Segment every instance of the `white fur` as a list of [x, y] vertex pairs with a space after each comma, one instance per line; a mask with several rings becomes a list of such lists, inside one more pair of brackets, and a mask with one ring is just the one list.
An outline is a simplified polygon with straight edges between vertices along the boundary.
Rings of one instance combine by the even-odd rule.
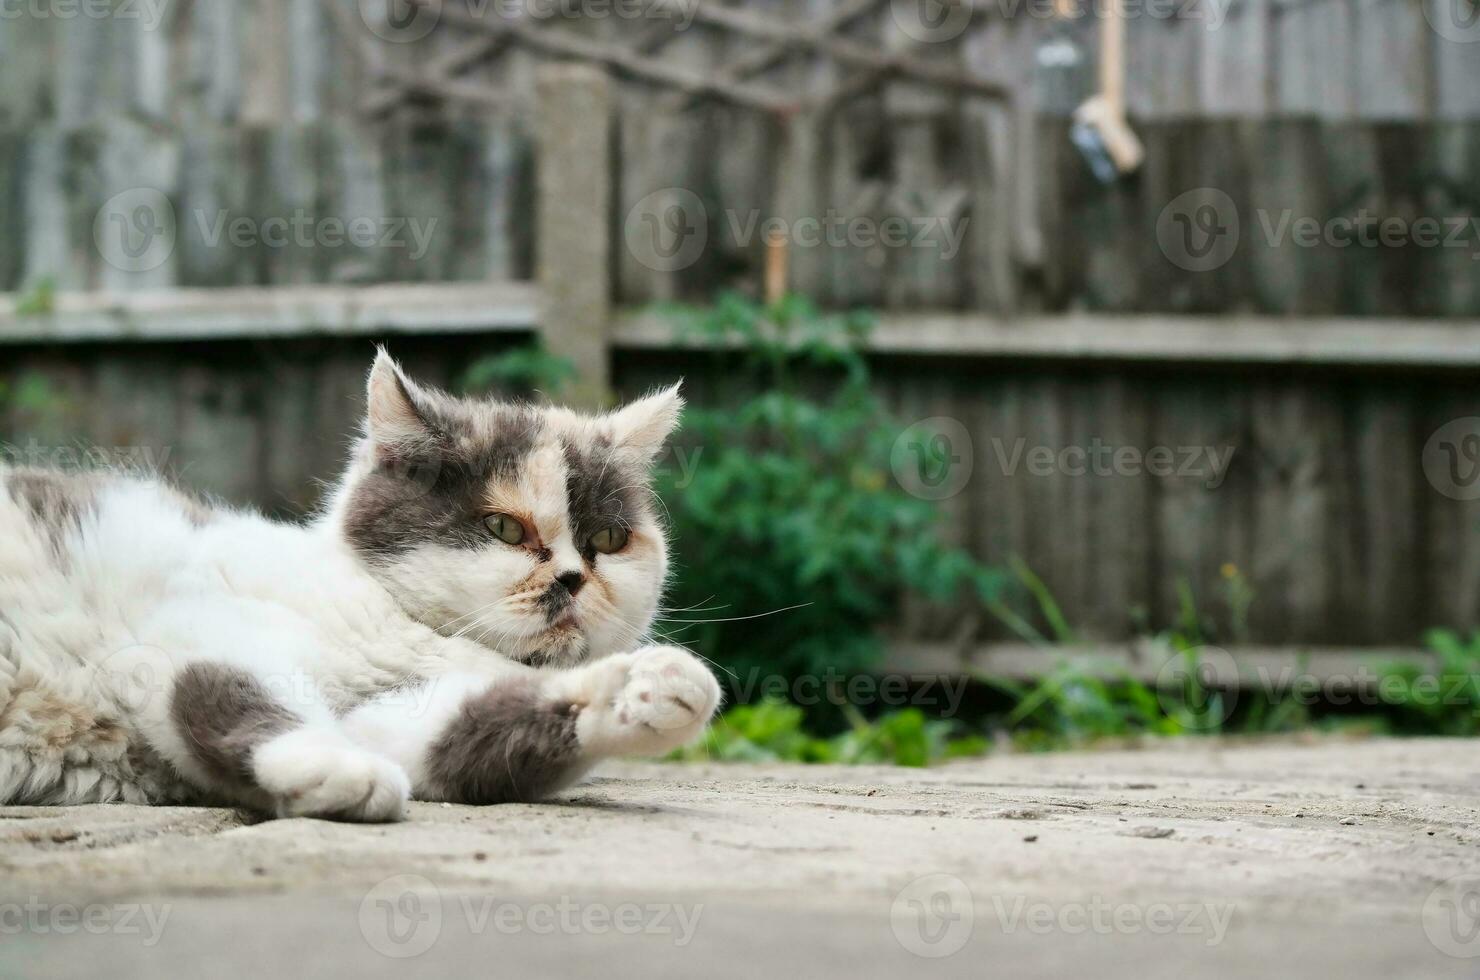
[[[511, 581], [531, 573], [530, 558], [511, 549], [456, 554], [429, 544], [387, 567], [371, 569], [339, 531], [352, 486], [371, 467], [375, 430], [411, 438], [414, 421], [386, 404], [388, 358], [372, 374], [369, 430], [322, 518], [308, 525], [280, 524], [251, 513], [216, 510], [206, 523], [192, 522], [175, 491], [155, 481], [118, 476], [102, 480], [78, 528], [68, 528], [59, 546], [5, 491], [0, 467], [0, 803], [158, 802], [221, 795], [171, 719], [172, 682], [184, 666], [202, 660], [247, 670], [305, 724], [254, 749], [253, 772], [270, 805], [282, 815], [332, 814], [367, 820], [394, 820], [425, 775], [425, 750], [467, 697], [507, 678], [536, 676], [551, 692], [578, 695], [591, 707], [579, 718], [580, 747], [591, 760], [614, 753], [664, 751], [699, 734], [720, 700], [717, 684], [697, 658], [670, 647], [636, 651], [654, 616], [667, 562], [659, 531], [644, 557], [601, 556], [602, 572], [616, 601], [606, 602], [589, 587], [577, 596], [587, 657], [615, 656], [568, 670], [536, 671], [510, 659], [542, 625], [518, 609], [491, 623], [481, 611], [502, 601]], [[545, 417], [568, 432], [604, 432], [632, 440], [629, 449], [649, 459], [675, 421], [680, 402], [672, 389], [618, 414], [592, 419], [553, 409]], [[559, 565], [581, 561], [551, 487], [564, 487], [563, 461], [552, 453], [530, 472], [528, 494], [547, 503], [535, 518]], [[411, 677], [425, 679], [417, 688], [398, 687]]]

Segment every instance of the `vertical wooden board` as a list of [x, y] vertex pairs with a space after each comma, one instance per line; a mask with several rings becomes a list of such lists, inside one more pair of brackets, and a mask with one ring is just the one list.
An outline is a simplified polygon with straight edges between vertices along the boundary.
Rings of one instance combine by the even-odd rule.
[[180, 284], [187, 286], [228, 286], [250, 282], [252, 253], [233, 244], [233, 223], [251, 216], [249, 161], [240, 129], [211, 121], [182, 130], [179, 207], [177, 215], [177, 253]]
[[1480, 19], [1467, 4], [1468, 0], [1424, 0], [1424, 10], [1434, 28], [1434, 35], [1430, 40], [1435, 85], [1434, 114], [1437, 119], [1474, 121], [1480, 118]]
[[[880, 233], [888, 233], [890, 221], [906, 221], [903, 245], [885, 243], [888, 250], [886, 302], [894, 308], [952, 308], [960, 306], [964, 292], [962, 279], [969, 267], [954, 240], [970, 224], [970, 186], [965, 180], [964, 147], [960, 138], [958, 100], [951, 93], [917, 83], [892, 81], [884, 91], [884, 109], [891, 134], [894, 183], [884, 209], [888, 215]], [[884, 26], [883, 49], [954, 66], [962, 60], [959, 40], [945, 43], [918, 42], [891, 23]]]
[[1422, 469], [1413, 462], [1420, 459], [1423, 447], [1414, 437], [1419, 427], [1414, 410], [1415, 388], [1389, 383], [1367, 385], [1356, 391], [1343, 394], [1347, 430], [1342, 442], [1349, 450], [1342, 454], [1348, 464], [1333, 488], [1344, 504], [1338, 530], [1349, 544], [1332, 558], [1336, 568], [1349, 570], [1334, 577], [1342, 592], [1340, 614], [1334, 617], [1332, 639], [1342, 642], [1411, 643], [1425, 625], [1417, 617], [1423, 600], [1414, 570], [1424, 563], [1420, 526]]
[[[1013, 474], [1013, 493], [1025, 496], [1027, 529], [1026, 546], [1021, 556], [1054, 596], [1077, 595], [1081, 575], [1073, 554], [1083, 514], [1077, 506], [1076, 478], [1067, 474], [1058, 462], [1061, 451], [1073, 439], [1064, 382], [1053, 375], [1036, 373], [1021, 379], [1023, 410], [1020, 432], [1025, 450]], [[1050, 627], [1035, 603], [1029, 602], [1030, 618], [1042, 631]]]
[[261, 176], [261, 197], [256, 201], [260, 221], [255, 232], [267, 282], [275, 285], [298, 284], [322, 281], [328, 256], [319, 234], [321, 213], [319, 193], [320, 155], [322, 143], [318, 127], [285, 123], [269, 129], [264, 135], [265, 169]]
[[[779, 123], [769, 115], [748, 108], [721, 104], [714, 106], [716, 143], [711, 158], [712, 203], [709, 207], [709, 248], [714, 254], [714, 272], [718, 283], [757, 294], [762, 290], [765, 251], [759, 224], [772, 214], [775, 201]], [[845, 165], [840, 156], [836, 158], [839, 165]]]
[[27, 146], [23, 134], [15, 129], [0, 128], [0, 228], [8, 229], [9, 233], [0, 237], [0, 291], [13, 291], [19, 289], [25, 265], [26, 223], [26, 203], [24, 193]]
[[286, 17], [289, 46], [289, 74], [287, 82], [287, 102], [289, 119], [297, 123], [311, 123], [319, 120], [323, 113], [325, 89], [332, 51], [332, 25], [328, 18], [325, 0], [289, 0]]
[[1395, 219], [1400, 238], [1392, 241], [1380, 234], [1378, 247], [1373, 249], [1380, 272], [1377, 310], [1386, 316], [1431, 315], [1438, 311], [1433, 297], [1417, 288], [1426, 280], [1426, 272], [1437, 263], [1437, 255], [1444, 249], [1421, 247], [1409, 235], [1420, 215], [1426, 216], [1434, 201], [1430, 193], [1433, 180], [1431, 126], [1424, 124], [1377, 125], [1375, 135], [1381, 179], [1384, 226], [1389, 218]]
[[1340, 412], [1331, 391], [1313, 379], [1278, 379], [1256, 385], [1252, 408], [1253, 455], [1258, 465], [1254, 475], [1257, 495], [1252, 582], [1259, 595], [1252, 614], [1261, 638], [1274, 642], [1313, 642], [1331, 634], [1334, 623], [1337, 569], [1331, 559], [1340, 552], [1335, 543], [1333, 475], [1338, 454], [1348, 450], [1341, 442]]
[[1349, 119], [1356, 109], [1357, 77], [1363, 63], [1355, 54], [1355, 4], [1346, 0], [1335, 2], [1279, 2], [1270, 5], [1271, 55], [1274, 77], [1273, 112], [1280, 115], [1309, 115], [1327, 119]]
[[1039, 116], [1035, 137], [1039, 152], [1041, 176], [1036, 182], [1037, 203], [1045, 244], [1040, 283], [1028, 282], [1027, 289], [1037, 287], [1024, 302], [1060, 312], [1074, 302], [1079, 289], [1077, 240], [1072, 223], [1073, 213], [1067, 198], [1067, 190], [1084, 179], [1084, 163], [1068, 140], [1068, 127], [1064, 119]]
[[299, 515], [307, 513], [318, 502], [318, 480], [332, 480], [340, 460], [319, 443], [315, 429], [316, 369], [322, 357], [305, 357], [281, 344], [257, 348], [261, 361], [253, 375], [261, 408], [259, 420], [263, 443], [262, 505], [275, 512]]
[[[86, 190], [75, 199], [86, 206], [74, 231], [74, 249], [97, 255], [95, 284], [106, 290], [164, 289], [177, 284], [178, 240], [181, 221], [189, 218], [178, 209], [181, 148], [178, 137], [132, 119], [113, 119], [99, 129], [95, 184], [82, 183]], [[94, 238], [94, 224], [100, 213], [108, 218], [124, 216], [135, 229], [129, 236], [141, 247], [146, 239], [137, 233], [140, 203], [152, 197], [147, 218], [156, 230], [152, 234], [166, 236], [167, 251], [158, 255], [147, 251], [141, 264], [130, 263], [113, 248], [100, 248]], [[119, 231], [116, 223], [107, 231]]]
[[1392, 3], [1385, 0], [1353, 0], [1356, 17], [1356, 44], [1352, 54], [1360, 67], [1356, 74], [1358, 117], [1366, 120], [1409, 121], [1428, 119], [1432, 106], [1432, 94], [1429, 90], [1430, 39], [1434, 36], [1418, 3]]
[[1085, 579], [1073, 624], [1088, 640], [1112, 642], [1133, 636], [1136, 609], [1148, 614], [1152, 605], [1153, 571], [1153, 480], [1145, 471], [1144, 460], [1153, 443], [1151, 397], [1145, 380], [1108, 373], [1083, 378], [1087, 396], [1083, 406], [1089, 472], [1080, 480], [1087, 489], [1090, 520], [1081, 543]]
[[174, 25], [176, 51], [173, 60], [171, 96], [175, 103], [172, 114], [175, 119], [192, 122], [208, 120], [217, 124], [233, 123], [240, 117], [246, 82], [243, 76], [243, 51], [252, 42], [248, 35], [250, 3], [192, 3], [178, 5]]
[[263, 445], [257, 394], [246, 373], [217, 362], [190, 361], [179, 365], [177, 376], [180, 444], [179, 455], [182, 479], [193, 489], [218, 496], [233, 504], [242, 505], [263, 499], [264, 485]]
[[[971, 386], [976, 396], [967, 422], [973, 449], [973, 469], [969, 486], [973, 510], [972, 553], [987, 563], [1004, 569], [1010, 556], [1029, 553], [1030, 504], [1033, 494], [1020, 455], [1025, 452], [1023, 380], [1013, 373], [995, 370]], [[1016, 639], [1002, 624], [991, 623], [987, 632], [991, 637]], [[1027, 609], [1019, 595], [1015, 608]]]
[[114, 25], [109, 18], [80, 16], [60, 22], [55, 30], [57, 38], [56, 58], [51, 64], [56, 101], [54, 118], [63, 131], [72, 131], [101, 122], [115, 115], [121, 107], [122, 92], [116, 88], [114, 56], [116, 51], [112, 41]]
[[[1127, 64], [1130, 77], [1127, 89], [1128, 106], [1133, 118], [1160, 121], [1185, 119], [1199, 115], [1200, 69], [1204, 38], [1209, 32], [1209, 21], [1200, 16], [1175, 15], [1162, 18], [1143, 17], [1132, 23], [1127, 32]], [[1178, 3], [1178, 9], [1211, 15], [1214, 7], [1221, 12], [1226, 6], [1225, 0], [1204, 0], [1189, 7]]]
[[1173, 380], [1166, 376], [1154, 395], [1154, 444], [1147, 451], [1147, 469], [1153, 481], [1156, 518], [1156, 592], [1148, 612], [1153, 626], [1171, 626], [1180, 616], [1180, 588], [1190, 588], [1193, 599], [1204, 615], [1216, 609], [1221, 567], [1238, 553], [1231, 529], [1234, 525], [1231, 498], [1236, 487], [1226, 482], [1214, 487], [1210, 470], [1192, 465], [1193, 452], [1205, 461], [1209, 448], [1242, 447], [1243, 416], [1226, 385], [1204, 377]]
[[[1414, 572], [1421, 582], [1421, 625], [1425, 628], [1480, 629], [1480, 500], [1466, 500], [1455, 494], [1456, 484], [1466, 486], [1473, 474], [1457, 440], [1475, 431], [1474, 424], [1463, 423], [1443, 434], [1440, 430], [1460, 420], [1480, 417], [1480, 401], [1470, 380], [1461, 378], [1451, 382], [1426, 385], [1420, 401], [1419, 417], [1421, 421], [1415, 440], [1425, 454], [1433, 443], [1434, 456], [1415, 455], [1406, 461], [1408, 470], [1413, 473], [1424, 524], [1424, 561]], [[1437, 482], [1431, 470], [1439, 466]], [[1447, 444], [1454, 449], [1440, 449]]]
[[1247, 251], [1254, 303], [1261, 312], [1284, 315], [1330, 313], [1339, 295], [1341, 253], [1318, 241], [1312, 246], [1301, 230], [1311, 219], [1324, 222], [1331, 213], [1331, 191], [1328, 185], [1322, 126], [1317, 120], [1275, 118], [1267, 120], [1254, 135], [1255, 142], [1250, 158], [1252, 170], [1249, 203], [1242, 216], [1242, 248]]
[[[1357, 221], [1365, 215], [1379, 214], [1387, 193], [1383, 180], [1379, 148], [1374, 128], [1368, 122], [1335, 122], [1323, 127], [1325, 178], [1329, 186], [1328, 211]], [[1372, 315], [1381, 308], [1381, 255], [1373, 248], [1350, 246], [1337, 250], [1335, 257], [1339, 286], [1330, 300], [1330, 312], [1354, 315]]]
[[24, 17], [0, 17], [0, 65], [4, 66], [4, 84], [0, 86], [0, 125], [19, 130], [39, 123], [44, 119], [53, 117], [55, 110], [59, 37], [59, 21], [54, 18]]
[[20, 178], [25, 211], [23, 255], [21, 279], [24, 284], [50, 280], [60, 289], [74, 290], [86, 287], [85, 267], [79, 267], [72, 262], [66, 174], [68, 141], [57, 127], [43, 124], [32, 129], [27, 140]]
[[965, 278], [965, 304], [972, 308], [1007, 313], [1019, 308], [1018, 264], [1031, 267], [1041, 265], [1044, 242], [1037, 209], [1036, 107], [1033, 79], [1041, 23], [1034, 17], [994, 18], [967, 34], [963, 42], [963, 60], [968, 70], [1007, 86], [1012, 98], [1006, 103], [967, 98], [960, 105], [963, 133], [963, 164], [971, 201], [967, 237], [971, 252]]
[[291, 0], [245, 0], [240, 4], [241, 14], [236, 24], [243, 40], [240, 52], [242, 85], [239, 118], [248, 125], [266, 127], [280, 126], [289, 120], [291, 69], [290, 63], [291, 49], [289, 6]]
[[[874, 89], [852, 99], [837, 108], [823, 123], [826, 129], [822, 179], [828, 207], [847, 220], [850, 227], [876, 227], [883, 220], [889, 191], [889, 172], [892, 166], [890, 133], [882, 89]], [[839, 306], [879, 306], [884, 302], [887, 256], [880, 243], [852, 237], [828, 250], [830, 262], [824, 278], [829, 301]], [[851, 41], [877, 48], [883, 44], [880, 19], [868, 16], [858, 20], [846, 34]], [[835, 71], [828, 85], [847, 84], [862, 76], [862, 71]]]
[[389, 127], [347, 116], [327, 121], [320, 129], [322, 151], [318, 195], [326, 217], [342, 222], [346, 231], [342, 244], [327, 250], [324, 276], [329, 282], [368, 283], [390, 280], [391, 256], [375, 243], [375, 235], [361, 235], [355, 230], [380, 223], [389, 213], [385, 173], [386, 131]]
[[1468, 222], [1468, 232], [1456, 239], [1457, 247], [1430, 248], [1425, 258], [1423, 279], [1417, 286], [1418, 295], [1424, 298], [1435, 315], [1463, 317], [1480, 316], [1480, 142], [1480, 120], [1436, 121], [1429, 129], [1431, 173], [1425, 195], [1427, 216], [1451, 221], [1444, 231], [1446, 239], [1454, 232], [1454, 222]]
[[496, 280], [524, 280], [533, 276], [533, 244], [534, 202], [531, 142], [527, 134], [513, 115], [498, 113], [490, 117], [480, 128], [481, 137], [476, 174], [482, 200], [482, 247], [478, 268], [464, 267], [462, 277]]
[[92, 362], [92, 395], [88, 407], [90, 416], [88, 424], [91, 439], [119, 459], [128, 460], [172, 478], [184, 477], [187, 460], [179, 456], [179, 416], [174, 359], [149, 351], [136, 351], [114, 348]]
[[1208, 118], [1229, 117], [1262, 119], [1268, 113], [1270, 88], [1270, 6], [1276, 0], [1228, 0], [1215, 4], [1204, 4], [1204, 10], [1218, 10], [1225, 19], [1216, 26], [1210, 21], [1201, 25], [1201, 56], [1199, 64], [1199, 92], [1200, 114]]

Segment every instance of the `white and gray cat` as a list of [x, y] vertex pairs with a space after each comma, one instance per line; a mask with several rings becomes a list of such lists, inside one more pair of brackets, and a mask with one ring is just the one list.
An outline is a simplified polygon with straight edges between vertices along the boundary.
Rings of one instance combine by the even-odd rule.
[[719, 685], [700, 659], [677, 647], [646, 645], [667, 571], [666, 542], [648, 490], [649, 470], [682, 410], [676, 386], [605, 415], [460, 399], [414, 384], [382, 350], [370, 372], [365, 430], [321, 516], [302, 526], [196, 502], [154, 478], [0, 468], [0, 803], [227, 801], [279, 814], [384, 822], [404, 817], [407, 798], [477, 803], [536, 800], [572, 782], [604, 756], [664, 753], [699, 736], [720, 702]]

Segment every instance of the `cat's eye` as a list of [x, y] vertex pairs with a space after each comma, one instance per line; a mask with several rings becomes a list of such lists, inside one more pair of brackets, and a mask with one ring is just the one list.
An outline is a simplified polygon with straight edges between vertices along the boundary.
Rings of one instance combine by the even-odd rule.
[[484, 518], [483, 523], [490, 533], [505, 543], [512, 545], [518, 545], [524, 540], [525, 530], [521, 522], [510, 515], [501, 513], [495, 513]]
[[628, 532], [626, 528], [617, 525], [613, 525], [599, 531], [591, 537], [589, 543], [591, 548], [600, 553], [609, 554], [619, 551], [625, 546], [628, 540]]

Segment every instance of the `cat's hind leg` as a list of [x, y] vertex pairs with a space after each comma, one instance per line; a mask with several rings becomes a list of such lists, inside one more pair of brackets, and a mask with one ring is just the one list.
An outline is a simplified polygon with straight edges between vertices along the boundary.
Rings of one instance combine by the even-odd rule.
[[[410, 787], [408, 776], [395, 763], [353, 743], [341, 730], [329, 711], [312, 697], [275, 693], [263, 679], [249, 670], [217, 662], [203, 661], [188, 664], [174, 679], [169, 714], [177, 741], [173, 746], [197, 780], [234, 798], [285, 817], [309, 816], [371, 822], [401, 820]], [[286, 675], [286, 687], [304, 689], [309, 679], [301, 675]]]
[[324, 654], [314, 646], [312, 628], [281, 608], [242, 600], [202, 597], [164, 606], [141, 628], [141, 643], [109, 657], [110, 676], [121, 679], [144, 678], [143, 690], [132, 692], [137, 727], [153, 749], [205, 797], [230, 801], [285, 817], [306, 816], [376, 822], [402, 819], [411, 784], [401, 767], [348, 739], [320, 684], [303, 666], [317, 663]]
[[524, 671], [493, 679], [458, 674], [432, 678], [419, 690], [392, 693], [363, 706], [344, 718], [345, 730], [360, 743], [397, 760], [412, 776], [415, 798], [478, 804], [536, 801], [576, 781], [602, 758], [626, 755], [660, 755], [699, 737], [720, 703], [720, 687], [710, 671], [692, 654], [676, 647], [649, 647], [566, 671]]

